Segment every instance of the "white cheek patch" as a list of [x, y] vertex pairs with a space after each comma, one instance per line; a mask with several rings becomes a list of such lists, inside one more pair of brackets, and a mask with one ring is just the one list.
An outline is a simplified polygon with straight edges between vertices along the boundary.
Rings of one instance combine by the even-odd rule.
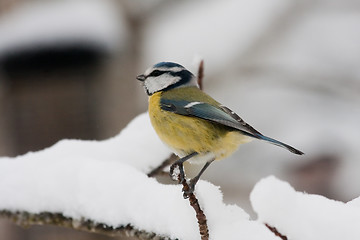
[[180, 81], [182, 79], [179, 77], [175, 77], [168, 74], [163, 74], [163, 75], [156, 77], [149, 77], [145, 80], [144, 84], [147, 90], [150, 94], [152, 94], [156, 92], [166, 88]]

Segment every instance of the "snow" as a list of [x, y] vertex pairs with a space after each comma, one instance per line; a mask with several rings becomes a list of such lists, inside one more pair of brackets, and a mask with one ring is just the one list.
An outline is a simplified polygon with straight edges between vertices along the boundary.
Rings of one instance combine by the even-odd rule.
[[91, 159], [96, 159], [104, 161], [119, 161], [133, 166], [143, 172], [147, 173], [152, 169], [157, 166], [166, 158], [171, 154], [170, 150], [162, 143], [151, 126], [147, 113], [144, 113], [135, 118], [120, 134], [112, 138], [102, 141], [67, 140], [62, 140], [51, 147], [35, 153], [30, 152], [24, 155], [14, 158], [15, 160], [32, 161], [44, 160], [55, 157], [65, 159], [71, 157], [77, 157]]
[[257, 183], [250, 196], [251, 202], [254, 209], [258, 215], [258, 220], [277, 228], [280, 233], [289, 237], [289, 239], [305, 239], [309, 240], [314, 239], [360, 239], [360, 233], [359, 225], [360, 221], [360, 211], [358, 199], [347, 204], [345, 203], [329, 199], [322, 196], [297, 192], [287, 183], [279, 180], [272, 176], [264, 179]]
[[[64, 140], [47, 149], [12, 158], [4, 157], [0, 158], [0, 209], [5, 209], [13, 211], [27, 211], [32, 213], [49, 212], [62, 212], [65, 216], [77, 219], [88, 219], [114, 227], [130, 224], [138, 229], [180, 239], [199, 239], [199, 233], [194, 211], [189, 205], [188, 201], [183, 199], [180, 185], [165, 185], [158, 183], [156, 179], [147, 177], [146, 173], [159, 164], [170, 154], [169, 150], [160, 142], [150, 125], [148, 114], [144, 113], [135, 118], [121, 133], [113, 138], [103, 141]], [[261, 223], [249, 220], [249, 215], [237, 206], [224, 204], [219, 188], [205, 181], [200, 181], [197, 186], [197, 193], [201, 206], [208, 217], [211, 239], [238, 239], [238, 236], [244, 236], [248, 239], [276, 239], [274, 235]]]
[[172, 175], [171, 173], [171, 178], [175, 181], [177, 181], [178, 178], [179, 180], [180, 172], [181, 174], [180, 167], [177, 165], [176, 165], [173, 170]]
[[113, 50], [119, 47], [119, 43], [124, 43], [127, 37], [127, 28], [125, 22], [119, 13], [120, 8], [114, 7], [110, 1], [93, 0], [89, 1], [79, 0], [64, 0], [66, 1], [35, 2], [23, 4], [7, 14], [0, 17], [0, 53], [2, 53], [20, 48], [29, 47], [34, 47], [43, 45], [68, 43], [81, 41], [91, 44], [98, 44], [108, 50]]
[[[147, 173], [160, 164], [171, 152], [160, 142], [151, 126], [148, 114], [144, 113], [135, 118], [120, 134], [108, 140], [98, 141], [63, 140], [53, 146], [41, 151], [29, 153], [14, 158], [0, 157], [0, 210], [25, 211], [32, 213], [52, 212], [76, 219], [87, 219], [114, 227], [130, 224], [137, 229], [155, 233], [172, 238], [187, 239], [199, 239], [199, 233], [194, 211], [182, 196], [180, 185], [163, 185], [154, 178], [148, 178]], [[279, 239], [266, 228], [264, 222], [275, 228], [290, 239], [359, 239], [360, 235], [360, 197], [348, 203], [331, 200], [319, 195], [313, 195], [295, 191], [290, 185], [271, 176], [258, 182], [251, 193], [250, 198], [253, 208], [258, 215], [258, 220], [251, 220], [248, 214], [240, 206], [224, 204], [220, 188], [201, 179], [196, 186], [196, 194], [207, 218], [211, 239], [239, 239], [239, 235], [245, 239]]]

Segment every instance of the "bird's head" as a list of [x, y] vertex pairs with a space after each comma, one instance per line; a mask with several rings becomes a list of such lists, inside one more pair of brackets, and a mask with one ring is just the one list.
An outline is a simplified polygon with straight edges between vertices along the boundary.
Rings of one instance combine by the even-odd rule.
[[136, 79], [142, 82], [144, 87], [146, 91], [149, 96], [155, 93], [160, 91], [164, 91], [175, 88], [179, 87], [192, 86], [198, 86], [196, 79], [193, 74], [182, 66], [176, 63], [170, 62], [160, 62], [151, 67], [146, 70], [144, 74], [137, 76]]

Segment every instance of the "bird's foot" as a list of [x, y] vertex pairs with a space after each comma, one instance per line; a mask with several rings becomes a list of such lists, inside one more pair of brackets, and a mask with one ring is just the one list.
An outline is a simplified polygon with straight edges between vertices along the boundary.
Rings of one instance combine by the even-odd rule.
[[194, 181], [194, 179], [189, 180], [191, 181], [187, 181], [187, 185], [186, 183], [182, 189], [183, 193], [184, 200], [185, 199], [186, 199], [190, 197], [190, 195], [194, 193], [196, 181]]
[[179, 181], [177, 182], [182, 183], [185, 179], [185, 175], [182, 163], [176, 163], [175, 161], [175, 163], [171, 165], [170, 170], [170, 177], [175, 181]]

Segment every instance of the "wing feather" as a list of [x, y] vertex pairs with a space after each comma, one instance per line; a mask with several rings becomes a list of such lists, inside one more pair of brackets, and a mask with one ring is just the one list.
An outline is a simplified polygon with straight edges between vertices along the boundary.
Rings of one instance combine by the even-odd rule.
[[299, 155], [304, 153], [286, 144], [274, 139], [267, 137], [263, 135], [248, 124], [234, 112], [228, 108], [224, 106], [215, 106], [207, 103], [201, 102], [193, 102], [181, 100], [173, 100], [162, 98], [160, 102], [161, 109], [178, 114], [186, 116], [190, 116], [197, 117], [203, 119], [235, 129], [241, 131], [245, 135], [252, 137], [283, 147], [292, 152]]
[[162, 109], [168, 111], [176, 113], [181, 115], [197, 117], [203, 119], [239, 130], [240, 131], [247, 135], [255, 137], [261, 134], [244, 121], [237, 115], [227, 107], [220, 106], [218, 107], [207, 103], [201, 102], [192, 102], [180, 100], [161, 99], [160, 103]]

